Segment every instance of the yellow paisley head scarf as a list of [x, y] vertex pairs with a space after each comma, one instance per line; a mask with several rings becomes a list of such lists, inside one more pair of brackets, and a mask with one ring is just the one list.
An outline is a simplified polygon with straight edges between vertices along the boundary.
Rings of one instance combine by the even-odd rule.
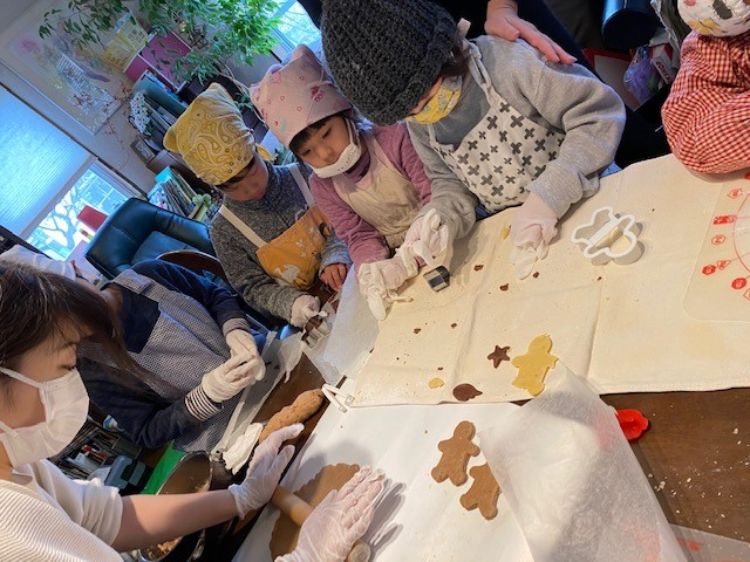
[[194, 173], [209, 184], [217, 185], [225, 182], [238, 174], [253, 158], [254, 139], [251, 131], [244, 123], [240, 112], [225, 88], [216, 83], [212, 83], [207, 90], [200, 94], [167, 132], [164, 138], [164, 145], [168, 150], [179, 153]]

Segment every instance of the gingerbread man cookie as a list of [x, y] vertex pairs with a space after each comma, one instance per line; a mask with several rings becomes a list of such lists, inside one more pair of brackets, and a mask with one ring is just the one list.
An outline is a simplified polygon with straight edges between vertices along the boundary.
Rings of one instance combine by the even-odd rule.
[[494, 518], [498, 513], [497, 504], [500, 493], [500, 487], [490, 470], [489, 466], [486, 462], [484, 465], [472, 467], [469, 472], [474, 480], [469, 490], [461, 496], [460, 503], [465, 509], [470, 511], [477, 508], [485, 519], [490, 520]]
[[538, 395], [544, 388], [544, 379], [547, 373], [557, 363], [557, 358], [549, 353], [552, 346], [551, 338], [547, 335], [541, 335], [533, 339], [530, 343], [526, 354], [513, 358], [512, 363], [519, 370], [518, 374], [512, 383], [516, 387], [525, 389], [534, 396]]
[[450, 439], [439, 442], [438, 448], [443, 454], [438, 464], [432, 469], [431, 474], [435, 482], [442, 482], [449, 478], [454, 485], [459, 486], [465, 483], [467, 479], [466, 471], [469, 458], [479, 454], [479, 447], [472, 442], [475, 432], [475, 426], [470, 421], [462, 421], [456, 427]]

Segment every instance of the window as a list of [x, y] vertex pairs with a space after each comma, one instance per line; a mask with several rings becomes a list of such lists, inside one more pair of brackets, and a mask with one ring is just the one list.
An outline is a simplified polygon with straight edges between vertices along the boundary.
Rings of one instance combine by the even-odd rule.
[[0, 176], [3, 180], [0, 189], [0, 224], [54, 258], [64, 259], [90, 234], [76, 216], [87, 204], [107, 215], [133, 194], [132, 190], [104, 167], [84, 148], [0, 85]]
[[0, 176], [3, 180], [0, 201], [0, 223], [9, 230], [24, 238], [46, 213], [51, 202], [57, 201], [83, 171], [93, 163], [94, 159], [86, 150], [6, 90], [0, 86], [0, 147]]
[[280, 16], [280, 22], [277, 28], [276, 33], [280, 41], [281, 58], [287, 56], [297, 45], [302, 44], [312, 45], [320, 40], [320, 33], [317, 27], [313, 24], [304, 8], [297, 2], [293, 0], [283, 0], [276, 15]]
[[33, 231], [27, 241], [54, 259], [66, 260], [80, 242], [86, 243], [94, 231], [77, 217], [85, 207], [90, 207], [106, 215], [110, 214], [127, 200], [127, 196], [117, 181], [99, 165], [96, 164], [83, 173], [76, 182]]

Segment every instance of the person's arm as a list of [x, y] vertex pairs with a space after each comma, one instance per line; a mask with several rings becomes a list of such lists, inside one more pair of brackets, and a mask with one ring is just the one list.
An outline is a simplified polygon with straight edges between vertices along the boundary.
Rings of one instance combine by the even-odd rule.
[[167, 495], [133, 495], [122, 498], [122, 519], [120, 529], [112, 544], [113, 548], [121, 552], [142, 548], [192, 533], [201, 529], [210, 527], [231, 519], [237, 515], [237, 508], [232, 494], [227, 489], [200, 493]]
[[671, 148], [677, 158], [688, 168], [699, 173], [726, 173], [750, 167], [750, 143], [748, 139], [748, 121], [750, 117], [750, 94], [735, 70], [733, 59], [742, 60], [741, 52], [730, 48], [731, 39], [705, 38], [693, 31], [683, 42], [681, 54], [681, 67], [662, 110], [663, 124]]
[[225, 335], [233, 329], [240, 329], [250, 332], [250, 328], [238, 299], [232, 292], [181, 266], [160, 260], [148, 260], [134, 265], [132, 269], [137, 272], [150, 278], [169, 289], [191, 297], [207, 309]]
[[387, 258], [390, 253], [387, 243], [381, 233], [367, 222], [342, 200], [333, 187], [332, 180], [313, 177], [310, 184], [313, 195], [320, 209], [330, 222], [335, 231], [347, 245], [351, 257], [356, 267], [363, 263], [377, 261]]
[[564, 49], [544, 33], [540, 32], [534, 24], [518, 17], [518, 3], [513, 0], [490, 0], [487, 4], [487, 14], [484, 27], [487, 34], [492, 35], [511, 41], [522, 39], [537, 49], [549, 62], [568, 64], [576, 63], [576, 58], [567, 53]]
[[249, 241], [222, 217], [217, 216], [212, 224], [211, 237], [215, 250], [230, 283], [247, 304], [254, 309], [290, 321], [293, 302], [304, 293], [293, 287], [283, 286], [265, 272], [254, 258], [256, 249]]
[[431, 201], [420, 210], [418, 217], [424, 216], [429, 210], [434, 208], [456, 239], [461, 238], [469, 233], [476, 220], [475, 211], [478, 201], [461, 179], [457, 177], [436, 151], [430, 146], [427, 127], [422, 125], [409, 122], [407, 125], [414, 149], [424, 165], [424, 170], [431, 183]]
[[303, 429], [303, 424], [295, 424], [275, 431], [255, 449], [243, 483], [231, 485], [227, 490], [175, 495], [130, 496], [122, 500], [122, 513], [120, 529], [112, 543], [113, 548], [121, 551], [144, 547], [189, 534], [198, 530], [216, 525], [237, 516], [243, 517], [251, 510], [260, 508], [270, 500], [286, 467], [293, 456], [294, 447], [283, 443], [297, 437]]
[[565, 135], [556, 157], [547, 164], [544, 170], [527, 188], [539, 196], [558, 217], [562, 217], [571, 205], [599, 188], [599, 174], [613, 162], [625, 122], [624, 105], [617, 94], [580, 65], [563, 66], [546, 64], [531, 47], [523, 43], [510, 44], [491, 38], [483, 38], [480, 42], [483, 54], [491, 54], [488, 69], [496, 89], [501, 92], [505, 91], [514, 99], [505, 98], [511, 103], [525, 100], [546, 121]]
[[161, 397], [134, 376], [127, 376], [120, 371], [84, 358], [79, 361], [79, 369], [92, 402], [115, 419], [122, 430], [138, 445], [147, 448], [157, 448], [181, 435], [186, 431], [201, 424], [221, 411], [221, 406], [211, 401], [205, 394], [200, 384], [182, 399], [171, 402]]

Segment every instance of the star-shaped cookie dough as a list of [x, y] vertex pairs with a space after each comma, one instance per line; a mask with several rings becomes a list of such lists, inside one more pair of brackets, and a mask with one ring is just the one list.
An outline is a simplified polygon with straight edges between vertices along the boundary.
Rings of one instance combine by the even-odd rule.
[[496, 345], [493, 352], [488, 355], [487, 359], [492, 360], [494, 368], [498, 368], [502, 361], [510, 361], [510, 357], [508, 356], [509, 346], [501, 347]]

